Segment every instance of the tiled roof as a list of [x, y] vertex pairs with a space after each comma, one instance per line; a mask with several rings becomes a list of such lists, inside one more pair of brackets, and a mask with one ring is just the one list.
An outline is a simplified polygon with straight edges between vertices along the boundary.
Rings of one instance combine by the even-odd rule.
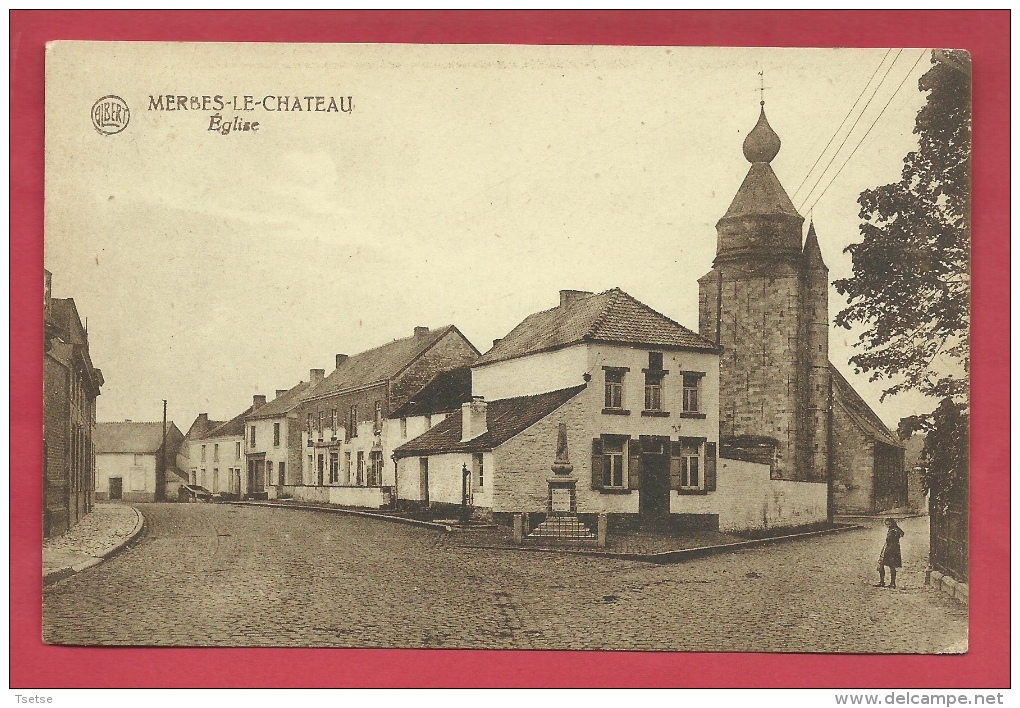
[[[155, 453], [161, 448], [163, 431], [162, 422], [98, 422], [96, 426], [93, 442], [97, 454], [108, 453]], [[172, 441], [172, 431], [177, 429], [172, 421], [167, 421], [167, 438]], [[182, 436], [178, 430], [177, 435]]]
[[210, 431], [226, 422], [224, 421], [211, 420], [200, 416], [193, 422], [186, 435], [191, 440], [202, 438]]
[[310, 382], [300, 382], [281, 395], [252, 412], [250, 407], [246, 413], [249, 419], [263, 419], [284, 416], [298, 405], [311, 388]]
[[864, 430], [869, 431], [883, 443], [903, 448], [903, 444], [896, 435], [891, 432], [881, 419], [860, 396], [831, 362], [829, 366], [833, 382], [833, 398]]
[[462, 430], [462, 411], [458, 410], [422, 435], [396, 448], [393, 454], [395, 458], [453, 452], [475, 452], [492, 450], [548, 415], [585, 389], [584, 385], [536, 395], [491, 401], [487, 405], [487, 432], [467, 442], [461, 442]]
[[196, 437], [203, 439], [225, 437], [235, 437], [244, 435], [245, 419], [251, 412], [251, 406], [244, 411], [228, 421], [222, 422], [204, 434]]
[[333, 372], [307, 394], [306, 398], [317, 397], [357, 388], [392, 378], [398, 374], [448, 333], [454, 332], [463, 337], [454, 325], [448, 325], [419, 335], [403, 338], [349, 357]]
[[586, 341], [619, 343], [709, 351], [716, 351], [715, 344], [637, 300], [622, 290], [616, 288], [599, 294], [574, 298], [562, 306], [530, 315], [476, 362], [478, 365], [507, 360]]
[[426, 414], [443, 413], [458, 409], [463, 403], [471, 400], [472, 394], [471, 384], [472, 380], [470, 366], [437, 373], [427, 384], [406, 403], [394, 410], [389, 417], [393, 419], [426, 415]]

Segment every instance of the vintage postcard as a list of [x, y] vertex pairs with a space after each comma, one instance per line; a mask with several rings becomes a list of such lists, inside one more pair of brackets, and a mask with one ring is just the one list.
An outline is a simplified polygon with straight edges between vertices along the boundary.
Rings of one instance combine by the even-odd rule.
[[43, 639], [47, 644], [198, 647], [348, 647], [705, 652], [962, 653], [968, 649], [968, 391], [970, 315], [970, 56], [948, 48], [806, 49], [570, 46], [249, 44], [53, 42], [46, 52]]

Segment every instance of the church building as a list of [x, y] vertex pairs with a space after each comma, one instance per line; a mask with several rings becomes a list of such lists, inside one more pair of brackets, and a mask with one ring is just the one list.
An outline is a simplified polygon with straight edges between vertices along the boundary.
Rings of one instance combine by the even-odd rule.
[[803, 481], [831, 481], [830, 506], [834, 513], [869, 513], [887, 510], [906, 503], [906, 477], [903, 467], [903, 446], [829, 362], [828, 275], [813, 223], [802, 241], [803, 219], [769, 165], [779, 152], [782, 143], [767, 121], [763, 101], [759, 121], [743, 141], [743, 153], [751, 166], [729, 208], [717, 224], [717, 250], [712, 269], [700, 279], [699, 333], [720, 347], [720, 456], [770, 464], [773, 478]]

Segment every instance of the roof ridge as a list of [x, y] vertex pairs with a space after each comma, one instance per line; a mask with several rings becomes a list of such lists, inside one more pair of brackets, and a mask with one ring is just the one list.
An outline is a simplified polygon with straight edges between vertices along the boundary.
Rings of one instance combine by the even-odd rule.
[[594, 337], [594, 333], [601, 327], [612, 308], [614, 307], [621, 293], [625, 294], [623, 290], [618, 287], [614, 287], [600, 294], [600, 295], [611, 294], [599, 315], [594, 321], [592, 325], [585, 334], [584, 338]]
[[[704, 337], [699, 333], [684, 325], [665, 314], [653, 308], [649, 305], [639, 300], [629, 293], [618, 288], [614, 289], [631, 301], [645, 310], [668, 321], [673, 325], [696, 337], [714, 348], [717, 346], [714, 342]], [[619, 297], [612, 301], [611, 305], [615, 306]], [[599, 322], [601, 325], [601, 317]]]

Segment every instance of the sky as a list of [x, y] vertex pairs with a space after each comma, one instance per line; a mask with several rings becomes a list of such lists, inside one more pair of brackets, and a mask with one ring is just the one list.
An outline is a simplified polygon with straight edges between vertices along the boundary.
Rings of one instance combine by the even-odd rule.
[[[712, 267], [716, 228], [748, 169], [740, 144], [757, 119], [763, 84], [768, 120], [784, 144], [771, 165], [803, 216], [813, 218], [832, 281], [852, 273], [845, 246], [859, 240], [859, 192], [898, 180], [904, 155], [915, 147], [914, 118], [925, 99], [916, 82], [931, 64], [923, 49], [739, 49], [735, 48], [77, 43], [51, 44], [47, 54], [45, 266], [53, 273], [53, 296], [73, 298], [89, 330], [91, 357], [107, 380], [97, 403], [99, 420], [159, 420], [166, 398], [170, 416], [184, 431], [199, 412], [225, 420], [247, 408], [254, 393], [269, 395], [308, 379], [311, 367], [332, 371], [335, 353], [352, 354], [411, 334], [414, 327], [454, 324], [483, 352], [530, 313], [557, 305], [559, 289], [622, 290], [697, 331], [698, 279]], [[830, 358], [891, 428], [904, 415], [929, 411], [934, 403], [912, 393], [880, 401], [884, 382], [870, 382], [847, 364], [859, 332], [831, 329]], [[324, 96], [353, 102], [352, 111], [234, 111], [246, 96]], [[89, 119], [94, 102], [107, 94], [121, 97], [131, 111], [127, 128], [116, 134], [100, 134]], [[150, 95], [225, 96], [225, 110], [149, 110]], [[870, 88], [826, 152], [822, 152], [872, 76], [886, 77], [835, 160], [829, 160], [872, 92]], [[215, 115], [260, 122], [258, 132], [208, 130]], [[830, 318], [846, 305], [830, 287]]]

